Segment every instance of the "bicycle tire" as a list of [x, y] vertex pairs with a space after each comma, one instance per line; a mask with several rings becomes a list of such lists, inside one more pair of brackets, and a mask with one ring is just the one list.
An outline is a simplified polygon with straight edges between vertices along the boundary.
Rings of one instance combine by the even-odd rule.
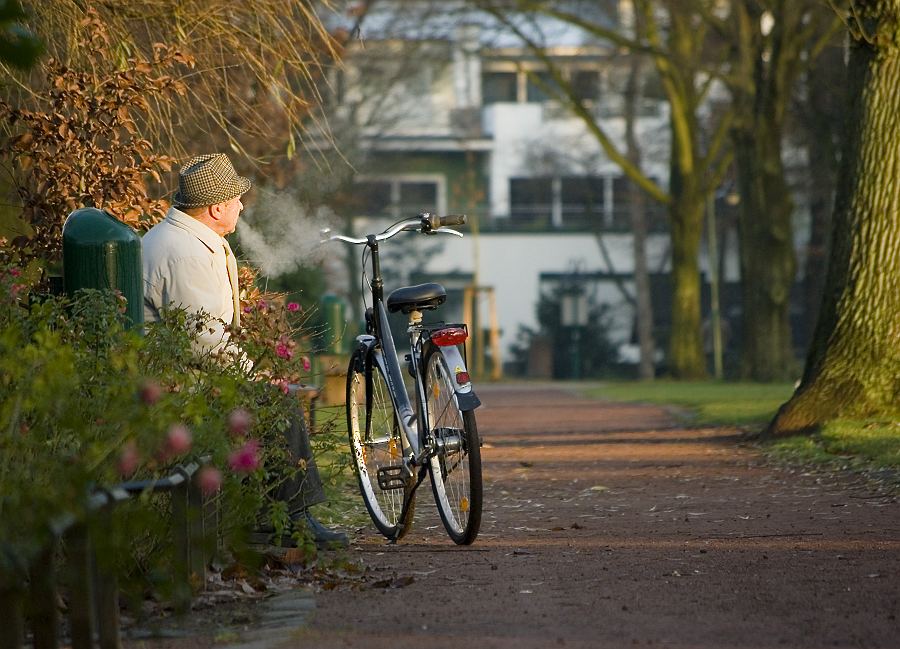
[[[395, 540], [401, 538], [409, 531], [414, 514], [414, 497], [404, 515], [402, 511], [404, 499], [410, 488], [384, 490], [379, 485], [377, 474], [378, 468], [401, 465], [405, 450], [399, 424], [387, 388], [387, 384], [379, 367], [369, 359], [363, 359], [361, 353], [355, 353], [348, 367], [346, 399], [347, 420], [352, 462], [362, 497], [369, 514], [377, 529], [387, 538]], [[370, 426], [366, 426], [366, 403], [371, 403]], [[368, 392], [371, 396], [370, 400], [366, 398]]]
[[[428, 467], [431, 479], [433, 495], [443, 524], [451, 539], [458, 545], [467, 545], [473, 543], [480, 529], [483, 501], [483, 489], [480, 444], [474, 412], [460, 410], [454, 391], [455, 379], [438, 347], [434, 345], [428, 345], [424, 354], [426, 404], [429, 428], [435, 436], [451, 442], [449, 450], [441, 450], [431, 459]], [[453, 450], [452, 445], [458, 440], [458, 450]]]

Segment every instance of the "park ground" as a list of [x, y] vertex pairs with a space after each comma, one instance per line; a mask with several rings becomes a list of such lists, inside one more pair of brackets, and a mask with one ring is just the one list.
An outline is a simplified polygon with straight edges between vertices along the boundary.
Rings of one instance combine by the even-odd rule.
[[412, 532], [397, 545], [388, 545], [369, 524], [352, 529], [353, 544], [338, 560], [361, 568], [355, 575], [306, 584], [298, 614], [271, 618], [272, 602], [285, 596], [257, 600], [256, 609], [225, 632], [218, 630], [179, 640], [129, 642], [129, 647], [365, 648], [444, 647], [512, 648], [657, 646], [694, 648], [747, 647], [896, 647], [900, 645], [900, 512], [895, 489], [853, 473], [789, 468], [771, 463], [739, 428], [686, 426], [666, 407], [589, 399], [562, 385], [485, 385], [477, 419], [484, 444], [485, 510], [482, 531], [473, 547], [455, 547], [444, 532], [425, 484]]

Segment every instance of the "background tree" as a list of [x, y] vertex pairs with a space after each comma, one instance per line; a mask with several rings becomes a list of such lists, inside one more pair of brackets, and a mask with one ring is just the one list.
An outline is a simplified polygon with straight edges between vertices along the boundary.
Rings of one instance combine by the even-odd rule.
[[[668, 360], [670, 370], [676, 378], [702, 378], [707, 372], [701, 336], [700, 282], [699, 253], [703, 230], [704, 210], [708, 197], [722, 181], [730, 160], [726, 144], [730, 118], [727, 111], [714, 115], [703, 109], [716, 75], [710, 73], [710, 61], [716, 61], [710, 50], [709, 28], [701, 18], [704, 12], [710, 12], [716, 3], [706, 0], [635, 0], [632, 4], [637, 17], [635, 34], [627, 34], [603, 20], [592, 20], [590, 14], [571, 12], [561, 9], [554, 3], [523, 0], [513, 5], [517, 12], [537, 12], [581, 29], [591, 36], [650, 58], [662, 85], [670, 110], [671, 147], [669, 188], [666, 192], [627, 157], [615, 144], [593, 113], [569, 91], [567, 104], [582, 120], [612, 161], [619, 165], [630, 180], [650, 198], [668, 206], [672, 246], [673, 307]], [[518, 33], [553, 73], [552, 63], [540, 44], [520, 29]], [[483, 3], [479, 5], [510, 24], [509, 3]], [[552, 74], [555, 83], [566, 92], [565, 80], [558, 74]], [[712, 120], [712, 126], [706, 133], [702, 125]]]
[[731, 130], [739, 196], [739, 229], [743, 327], [741, 373], [744, 378], [762, 381], [786, 380], [794, 375], [796, 365], [790, 318], [791, 295], [796, 273], [792, 216], [794, 205], [783, 159], [784, 130], [793, 90], [798, 77], [830, 40], [839, 23], [833, 15], [816, 0], [733, 0], [726, 18], [712, 11], [705, 16], [728, 46], [730, 65], [722, 78], [730, 90], [734, 119]]
[[900, 190], [897, 183], [900, 164], [900, 2], [880, 0], [852, 0], [842, 15], [849, 29], [850, 43], [847, 80], [848, 102], [828, 272], [822, 307], [801, 383], [790, 401], [783, 405], [767, 430], [772, 436], [810, 431], [823, 423], [839, 417], [860, 417], [896, 416], [900, 399], [900, 290], [900, 253], [896, 243], [900, 238]]

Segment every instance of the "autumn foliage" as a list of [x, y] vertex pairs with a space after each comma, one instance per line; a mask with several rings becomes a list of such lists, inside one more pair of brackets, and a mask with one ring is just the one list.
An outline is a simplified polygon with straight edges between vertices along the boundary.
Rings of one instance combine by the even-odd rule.
[[173, 94], [184, 95], [186, 88], [173, 71], [193, 66], [193, 58], [163, 44], [154, 44], [152, 57], [133, 56], [114, 66], [113, 49], [104, 24], [93, 11], [83, 20], [79, 46], [87, 63], [74, 70], [51, 58], [41, 65], [48, 92], [30, 94], [17, 106], [7, 99], [0, 99], [0, 120], [12, 134], [0, 148], [0, 154], [12, 165], [15, 188], [23, 207], [22, 217], [33, 232], [14, 241], [24, 258], [58, 259], [61, 249], [61, 230], [66, 217], [73, 209], [91, 205], [105, 209], [133, 227], [145, 229], [162, 218], [168, 206], [165, 201], [149, 197], [148, 181], [161, 182], [160, 173], [169, 171], [176, 162], [172, 157], [156, 153], [150, 141], [140, 135], [139, 126], [157, 102]]

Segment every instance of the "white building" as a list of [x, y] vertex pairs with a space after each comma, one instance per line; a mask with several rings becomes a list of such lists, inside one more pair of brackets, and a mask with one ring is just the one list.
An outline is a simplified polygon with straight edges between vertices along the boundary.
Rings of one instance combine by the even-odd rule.
[[[387, 9], [367, 18], [343, 68], [333, 79], [335, 94], [329, 119], [335, 129], [352, 129], [363, 153], [355, 180], [353, 213], [357, 235], [388, 218], [397, 219], [423, 211], [469, 214], [465, 240], [448, 239], [426, 256], [386, 257], [385, 266], [401, 271], [400, 282], [447, 278], [448, 286], [473, 283], [494, 289], [502, 352], [505, 357], [521, 326], [538, 329], [536, 309], [541, 291], [553, 290], [559, 279], [576, 270], [597, 303], [608, 305], [611, 318], [610, 337], [619, 345], [623, 361], [636, 361], [632, 337], [634, 313], [621, 289], [633, 291], [633, 246], [627, 207], [627, 181], [580, 118], [553, 95], [548, 67], [509, 30], [482, 16], [455, 12], [454, 6], [445, 4], [433, 14], [434, 4], [402, 3], [405, 9], [397, 15]], [[629, 68], [626, 55], [565, 25], [542, 20], [539, 31], [547, 41], [546, 52], [620, 151], [625, 149], [624, 89]], [[642, 148], [644, 172], [664, 185], [668, 177], [668, 107], [650, 69], [642, 79], [643, 99], [634, 125]], [[651, 273], [668, 273], [669, 242], [664, 209], [648, 200], [647, 214], [651, 229], [646, 245]], [[615, 2], [589, 4], [613, 25], [621, 18]], [[333, 272], [335, 292], [345, 291], [350, 279]], [[435, 239], [402, 243], [404, 252], [416, 245], [431, 249]], [[445, 307], [445, 318], [461, 317], [462, 305]], [[668, 318], [668, 312], [660, 308], [657, 317]]]

